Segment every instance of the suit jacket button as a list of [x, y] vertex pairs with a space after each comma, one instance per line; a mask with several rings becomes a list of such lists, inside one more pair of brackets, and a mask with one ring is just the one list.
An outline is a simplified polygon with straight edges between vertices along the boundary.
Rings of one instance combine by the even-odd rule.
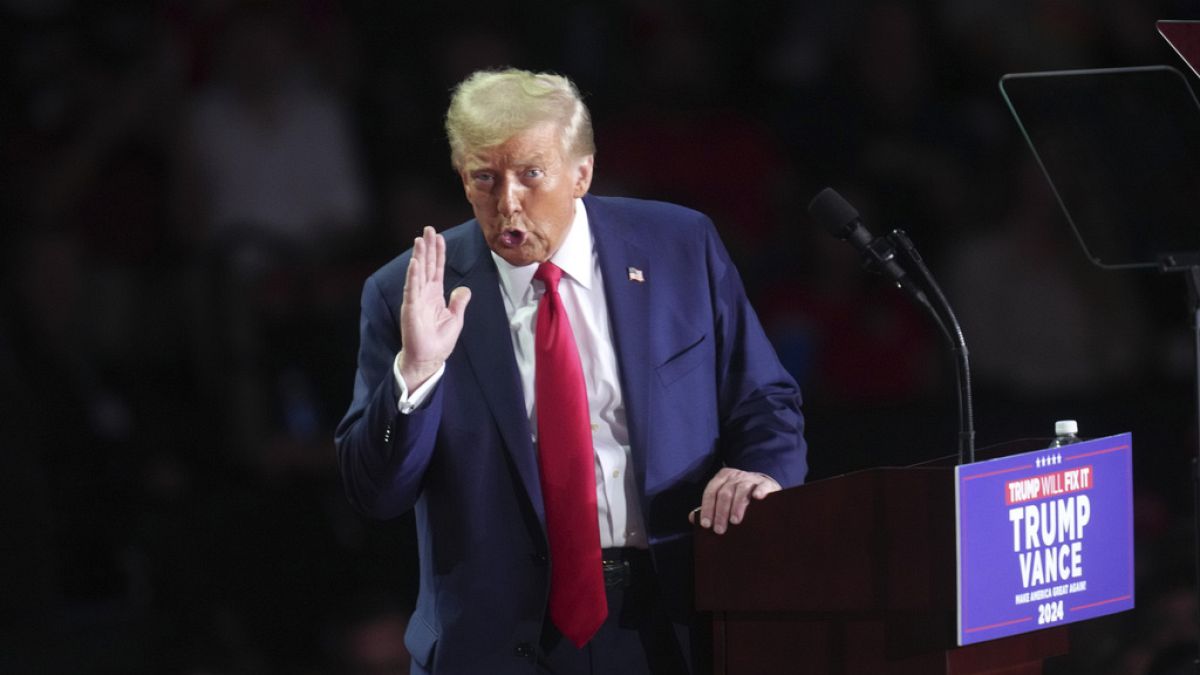
[[516, 657], [526, 659], [532, 659], [534, 656], [534, 651], [532, 646], [528, 643], [523, 642], [517, 644], [514, 651]]
[[532, 553], [531, 557], [533, 561], [536, 565], [545, 566], [548, 562], [548, 557], [543, 553]]

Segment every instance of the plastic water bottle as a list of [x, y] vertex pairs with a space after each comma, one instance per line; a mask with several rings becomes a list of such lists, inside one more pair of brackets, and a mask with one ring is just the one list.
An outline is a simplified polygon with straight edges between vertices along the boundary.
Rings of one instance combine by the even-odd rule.
[[1050, 447], [1055, 448], [1079, 442], [1081, 440], [1078, 436], [1078, 425], [1076, 420], [1060, 420], [1055, 422], [1055, 437]]

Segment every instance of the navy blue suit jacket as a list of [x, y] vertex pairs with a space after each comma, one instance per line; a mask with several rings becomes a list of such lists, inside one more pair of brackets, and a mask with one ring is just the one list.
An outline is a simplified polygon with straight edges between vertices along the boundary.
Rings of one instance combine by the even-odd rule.
[[[418, 668], [436, 674], [533, 674], [535, 665], [517, 647], [536, 644], [546, 617], [549, 571], [537, 461], [496, 268], [476, 220], [447, 230], [446, 292], [463, 285], [473, 291], [461, 336], [429, 401], [411, 414], [399, 415], [392, 365], [399, 348], [399, 309], [410, 250], [368, 278], [362, 295], [361, 340], [353, 402], [336, 435], [340, 467], [350, 500], [363, 514], [389, 519], [415, 507], [420, 563], [420, 595], [405, 638]], [[658, 202], [589, 196], [584, 199], [603, 277], [637, 481], [652, 556], [666, 603], [680, 621], [687, 621], [691, 605], [691, 547], [688, 511], [699, 505], [705, 484], [722, 465], [766, 473], [786, 488], [803, 482], [806, 466], [798, 386], [782, 368], [744, 294], [743, 285], [709, 219], [696, 211]], [[643, 271], [644, 282], [629, 279], [629, 267]]]

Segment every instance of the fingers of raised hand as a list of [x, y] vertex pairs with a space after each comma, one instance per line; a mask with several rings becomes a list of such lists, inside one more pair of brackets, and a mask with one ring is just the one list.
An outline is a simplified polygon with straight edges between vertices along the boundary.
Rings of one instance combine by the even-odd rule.
[[405, 288], [405, 296], [410, 297], [418, 292], [425, 280], [425, 261], [426, 253], [424, 240], [420, 237], [414, 238], [412, 258], [408, 267], [406, 275]]
[[[423, 258], [425, 263], [425, 268], [424, 272], [426, 281], [432, 283], [440, 279], [439, 261], [438, 240], [440, 238], [432, 227], [426, 226], [423, 230], [422, 237], [422, 241], [425, 254]], [[444, 259], [444, 242], [443, 244], [440, 258]]]
[[425, 293], [434, 292], [440, 295], [446, 254], [444, 238], [431, 227], [425, 227], [421, 236], [414, 238], [412, 257], [407, 273], [405, 287], [405, 298], [414, 298]]
[[[440, 284], [443, 282], [446, 257], [446, 245], [445, 238], [439, 234], [434, 237], [434, 246], [436, 253], [434, 270], [431, 277], [435, 283]], [[433, 233], [433, 228], [426, 227], [427, 233]]]
[[451, 293], [448, 307], [451, 314], [456, 317], [457, 321], [461, 322], [464, 316], [467, 305], [471, 298], [471, 292], [469, 288], [465, 286], [461, 286], [454, 289]]

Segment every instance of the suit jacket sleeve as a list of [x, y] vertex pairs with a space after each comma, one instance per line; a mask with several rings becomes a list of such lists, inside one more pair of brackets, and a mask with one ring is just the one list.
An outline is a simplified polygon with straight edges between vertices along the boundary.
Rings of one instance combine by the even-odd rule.
[[401, 346], [396, 305], [386, 299], [375, 276], [366, 281], [362, 294], [360, 326], [360, 344], [353, 400], [335, 435], [339, 466], [347, 494], [352, 504], [362, 513], [377, 518], [395, 518], [412, 507], [420, 491], [421, 479], [431, 459], [442, 412], [442, 385], [437, 385], [426, 404], [408, 414], [399, 414], [398, 407], [399, 392], [392, 371], [392, 364]]
[[800, 392], [797, 384], [781, 365], [776, 354], [747, 299], [741, 279], [710, 221], [706, 228], [706, 253], [714, 312], [722, 460], [727, 466], [767, 474], [786, 488], [803, 483], [807, 468]]

